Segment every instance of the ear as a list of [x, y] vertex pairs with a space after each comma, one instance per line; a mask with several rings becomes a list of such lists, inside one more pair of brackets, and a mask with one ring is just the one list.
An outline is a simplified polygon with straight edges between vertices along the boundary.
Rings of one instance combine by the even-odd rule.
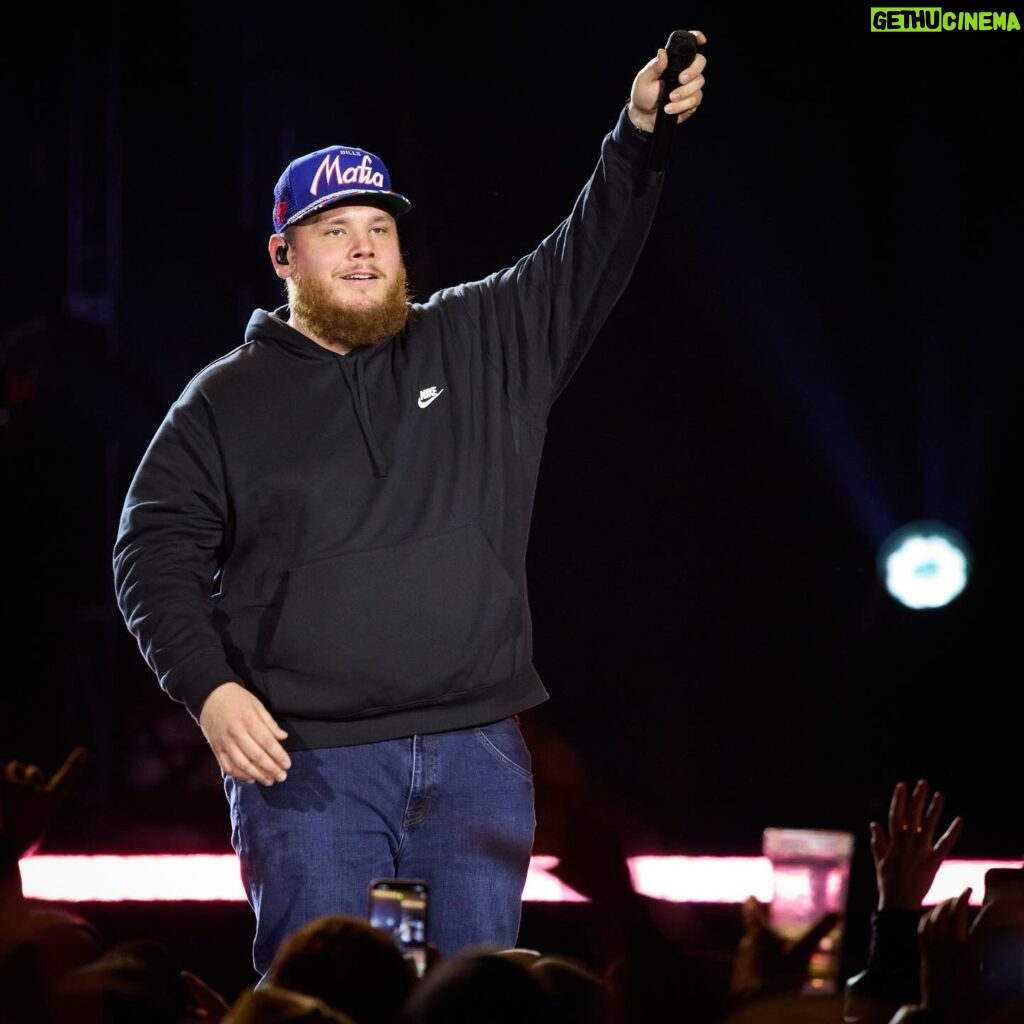
[[275, 274], [280, 278], [289, 278], [292, 273], [289, 257], [289, 245], [282, 234], [273, 234], [268, 241], [268, 251]]

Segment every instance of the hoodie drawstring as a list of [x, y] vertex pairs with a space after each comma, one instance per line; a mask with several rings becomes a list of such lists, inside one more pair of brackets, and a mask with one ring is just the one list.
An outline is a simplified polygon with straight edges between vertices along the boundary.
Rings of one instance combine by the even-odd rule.
[[[357, 415], [367, 448], [374, 466], [375, 474], [379, 477], [387, 476], [387, 463], [380, 445], [372, 426], [363, 368], [361, 359], [337, 358], [339, 367], [352, 393]], [[354, 382], [349, 366], [354, 364]]]

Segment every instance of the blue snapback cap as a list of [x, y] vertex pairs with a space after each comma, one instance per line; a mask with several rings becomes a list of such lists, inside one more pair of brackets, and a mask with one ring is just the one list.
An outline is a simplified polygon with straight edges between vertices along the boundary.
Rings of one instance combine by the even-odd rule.
[[342, 146], [330, 146], [297, 158], [288, 165], [276, 184], [273, 218], [275, 232], [279, 233], [286, 227], [336, 202], [361, 196], [372, 197], [383, 204], [395, 216], [407, 212], [412, 206], [407, 198], [391, 189], [390, 176], [385, 164], [378, 156], [362, 149]]

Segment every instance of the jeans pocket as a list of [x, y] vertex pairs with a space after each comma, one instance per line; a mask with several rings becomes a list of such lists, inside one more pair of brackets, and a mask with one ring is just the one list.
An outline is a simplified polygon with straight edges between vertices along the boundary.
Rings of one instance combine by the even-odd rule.
[[532, 759], [519, 725], [514, 718], [508, 718], [498, 722], [476, 728], [474, 732], [478, 740], [487, 752], [498, 762], [527, 780], [532, 780]]

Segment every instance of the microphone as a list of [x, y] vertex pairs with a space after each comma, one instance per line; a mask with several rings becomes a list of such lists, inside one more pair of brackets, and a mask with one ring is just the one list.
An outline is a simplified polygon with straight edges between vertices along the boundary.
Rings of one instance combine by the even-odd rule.
[[644, 168], [638, 180], [635, 194], [638, 198], [645, 192], [648, 184], [661, 178], [667, 166], [676, 120], [675, 116], [666, 114], [664, 109], [668, 93], [679, 84], [678, 77], [694, 60], [697, 50], [696, 38], [692, 33], [685, 31], [673, 31], [665, 46], [668, 57], [668, 64], [661, 77], [661, 94], [656, 111], [653, 135]]

